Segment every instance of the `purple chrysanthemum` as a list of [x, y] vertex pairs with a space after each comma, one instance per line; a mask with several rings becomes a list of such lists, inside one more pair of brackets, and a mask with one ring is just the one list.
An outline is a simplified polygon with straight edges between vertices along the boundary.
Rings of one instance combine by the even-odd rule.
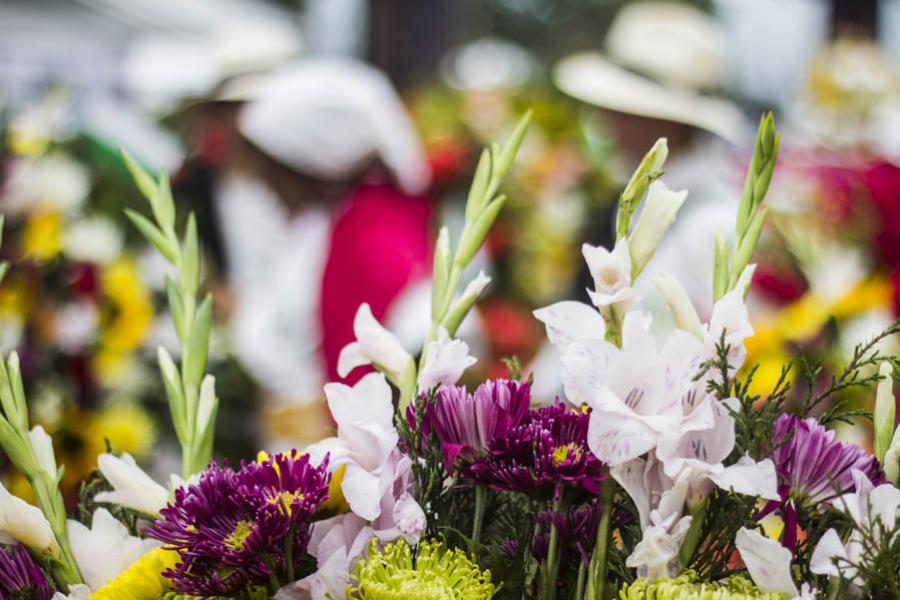
[[328, 477], [325, 464], [315, 467], [309, 464], [309, 456], [293, 452], [274, 456], [260, 463], [246, 463], [238, 473], [226, 466], [220, 467], [213, 463], [201, 476], [197, 484], [176, 490], [175, 501], [160, 512], [161, 516], [145, 533], [179, 551], [182, 561], [164, 574], [173, 580], [173, 588], [179, 592], [201, 596], [231, 593], [250, 583], [266, 583], [273, 568], [280, 578], [285, 568], [285, 549], [291, 546], [293, 561], [299, 559], [305, 551], [309, 536], [308, 519], [328, 496]]
[[761, 518], [777, 510], [781, 511], [785, 523], [782, 544], [792, 551], [797, 547], [797, 521], [796, 504], [819, 505], [854, 490], [853, 470], [860, 470], [876, 485], [884, 481], [884, 477], [875, 457], [854, 443], [837, 441], [834, 431], [828, 430], [813, 418], [801, 419], [793, 415], [783, 414], [776, 421], [773, 434], [774, 451], [772, 457], [776, 467], [780, 500], [770, 501], [756, 517]]
[[511, 380], [500, 379], [486, 381], [477, 388], [474, 394], [469, 394], [465, 387], [443, 386], [438, 392], [434, 403], [428, 407], [426, 420], [427, 428], [432, 428], [441, 444], [445, 466], [451, 473], [454, 469], [458, 458], [470, 463], [477, 457], [484, 454], [493, 440], [506, 436], [510, 429], [520, 423], [529, 409], [530, 399], [530, 384]]
[[818, 504], [833, 499], [842, 494], [852, 491], [854, 487], [853, 470], [860, 470], [877, 485], [883, 480], [883, 474], [875, 457], [855, 444], [837, 440], [834, 432], [826, 429], [815, 418], [800, 419], [796, 416], [784, 414], [776, 422], [772, 441], [776, 447], [773, 457], [778, 475], [780, 491], [783, 498]]
[[55, 593], [53, 588], [25, 548], [21, 544], [9, 545], [0, 545], [0, 598], [32, 598], [36, 600], [50, 600]]
[[520, 424], [511, 428], [504, 437], [496, 437], [489, 443], [488, 454], [477, 458], [465, 472], [465, 478], [474, 483], [490, 485], [497, 489], [550, 497], [564, 487], [581, 488], [590, 493], [596, 494], [604, 477], [603, 463], [590, 452], [586, 439], [590, 413], [570, 409], [560, 402], [552, 405], [529, 411]]

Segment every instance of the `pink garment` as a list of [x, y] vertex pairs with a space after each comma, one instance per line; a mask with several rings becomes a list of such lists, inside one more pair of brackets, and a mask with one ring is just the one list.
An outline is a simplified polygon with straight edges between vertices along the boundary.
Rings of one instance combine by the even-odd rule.
[[[322, 347], [326, 363], [328, 381], [341, 381], [337, 374], [338, 355], [343, 347], [354, 340], [353, 321], [359, 305], [368, 301], [376, 318], [382, 320], [392, 303], [409, 286], [430, 276], [430, 244], [429, 232], [430, 208], [426, 199], [406, 195], [390, 185], [362, 185], [337, 216], [333, 230], [322, 282], [320, 313], [323, 336]], [[366, 370], [357, 368], [347, 379], [352, 383], [365, 374]]]

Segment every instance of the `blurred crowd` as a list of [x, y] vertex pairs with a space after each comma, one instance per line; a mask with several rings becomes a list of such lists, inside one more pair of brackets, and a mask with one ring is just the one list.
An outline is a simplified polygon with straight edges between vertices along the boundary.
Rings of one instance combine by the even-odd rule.
[[[247, 457], [257, 446], [278, 449], [317, 441], [330, 427], [321, 392], [324, 382], [338, 380], [338, 355], [354, 336], [354, 315], [362, 302], [415, 353], [429, 322], [431, 256], [438, 222], [459, 233], [467, 188], [482, 146], [509, 133], [526, 109], [534, 112], [534, 125], [510, 178], [507, 204], [483, 254], [473, 267], [493, 277], [489, 296], [460, 332], [487, 359], [471, 372], [474, 380], [507, 371], [503, 360], [514, 356], [537, 376], [536, 397], [550, 399], [560, 390], [552, 353], [531, 310], [585, 291], [581, 243], [610, 246], [614, 236], [613, 206], [626, 177], [658, 136], [668, 139], [667, 183], [690, 194], [652, 269], [676, 274], [700, 310], [712, 308], [712, 282], [707, 280], [717, 235], [731, 229], [759, 113], [772, 109], [784, 133], [770, 197], [771, 225], [764, 235], [749, 301], [756, 316], [747, 364], [760, 364], [754, 380], [760, 394], [771, 389], [785, 360], [803, 353], [835, 366], [846, 363], [854, 345], [884, 328], [900, 311], [900, 8], [900, 1], [716, 0], [710, 2], [533, 0], [522, 2], [309, 0], [298, 5], [245, 0], [82, 2], [17, 0], [0, 5], [0, 211], [4, 216], [2, 254], [12, 265], [0, 289], [0, 350], [18, 349], [36, 421], [51, 433], [71, 485], [92, 469], [99, 443], [157, 464], [172, 460], [166, 450], [171, 434], [154, 424], [166, 409], [154, 366], [157, 345], [176, 351], [174, 328], [165, 311], [167, 269], [125, 217], [125, 210], [143, 210], [120, 156], [121, 147], [148, 169], [166, 171], [181, 213], [195, 212], [204, 246], [204, 280], [215, 298], [216, 321], [211, 359], [221, 398], [218, 455]], [[666, 323], [661, 300], [648, 288], [644, 298]]]

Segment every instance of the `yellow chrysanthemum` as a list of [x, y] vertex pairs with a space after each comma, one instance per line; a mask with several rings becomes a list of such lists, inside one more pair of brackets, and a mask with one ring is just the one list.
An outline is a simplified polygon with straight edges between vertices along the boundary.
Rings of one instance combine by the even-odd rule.
[[56, 256], [62, 248], [62, 216], [57, 212], [50, 210], [41, 210], [32, 214], [26, 222], [22, 240], [23, 251], [25, 256], [37, 260], [48, 260]]
[[144, 341], [152, 320], [153, 308], [149, 292], [141, 280], [137, 263], [131, 257], [121, 257], [104, 266], [101, 272], [101, 283], [104, 295], [109, 299], [113, 306], [113, 315], [101, 338], [101, 344], [109, 351], [119, 353], [127, 353], [135, 349]]
[[146, 554], [117, 577], [100, 588], [91, 595], [91, 600], [155, 600], [169, 590], [168, 580], [162, 576], [162, 572], [174, 566], [179, 558], [179, 554], [175, 551], [158, 548]]

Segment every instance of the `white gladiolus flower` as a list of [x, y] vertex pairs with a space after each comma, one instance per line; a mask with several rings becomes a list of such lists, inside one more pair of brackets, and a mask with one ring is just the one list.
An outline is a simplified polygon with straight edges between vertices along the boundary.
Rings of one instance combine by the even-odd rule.
[[602, 247], [595, 247], [585, 243], [581, 249], [594, 283], [594, 290], [588, 290], [592, 303], [605, 314], [614, 309], [620, 313], [624, 313], [640, 298], [640, 294], [632, 285], [632, 267], [628, 242], [623, 239], [617, 243], [612, 252]]
[[40, 509], [11, 494], [0, 483], [0, 530], [4, 531], [16, 540], [35, 551], [53, 556], [59, 556], [59, 548], [51, 528], [50, 524]]
[[380, 366], [400, 379], [405, 371], [412, 363], [412, 357], [403, 347], [397, 338], [376, 320], [368, 304], [364, 303], [359, 307], [354, 320], [354, 332], [357, 340], [349, 344], [342, 349], [338, 361], [338, 372], [341, 377], [345, 377], [354, 369], [358, 367], [372, 364]]
[[83, 166], [64, 155], [56, 153], [34, 158], [22, 159], [14, 161], [6, 185], [5, 204], [8, 212], [19, 213], [30, 210], [36, 206], [43, 205], [63, 213], [72, 213], [81, 207], [90, 189], [90, 179], [87, 171]]
[[439, 332], [438, 340], [429, 344], [427, 356], [422, 369], [418, 376], [418, 386], [421, 391], [427, 391], [437, 385], [454, 385], [466, 369], [478, 361], [469, 354], [469, 347], [464, 341], [450, 338], [446, 330], [442, 327]]
[[120, 458], [108, 453], [103, 453], [98, 458], [98, 467], [104, 477], [113, 487], [113, 491], [97, 493], [93, 499], [97, 502], [114, 504], [149, 515], [157, 515], [161, 509], [165, 507], [169, 498], [169, 492], [154, 480], [138, 466], [132, 456], [124, 452]]

